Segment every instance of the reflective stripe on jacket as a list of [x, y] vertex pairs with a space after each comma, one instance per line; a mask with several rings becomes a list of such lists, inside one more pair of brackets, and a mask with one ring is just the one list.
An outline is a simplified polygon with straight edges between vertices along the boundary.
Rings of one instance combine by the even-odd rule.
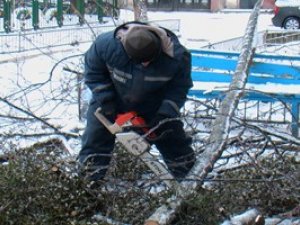
[[[122, 25], [114, 31], [102, 34], [95, 41], [85, 55], [85, 82], [91, 90], [93, 94], [93, 98], [101, 105], [113, 100], [122, 111], [134, 110], [142, 114], [149, 114], [158, 112], [171, 117], [177, 117], [180, 109], [186, 100], [188, 90], [192, 87], [191, 70], [191, 57], [189, 52], [180, 44], [176, 35], [169, 31], [161, 28], [153, 28], [159, 29], [159, 34], [163, 44], [165, 43], [169, 46], [163, 46], [163, 51], [156, 60], [152, 61], [147, 67], [135, 63], [129, 58], [124, 49], [119, 33], [126, 34], [126, 25]], [[130, 23], [130, 26], [141, 26], [150, 27], [149, 25], [138, 23]]]

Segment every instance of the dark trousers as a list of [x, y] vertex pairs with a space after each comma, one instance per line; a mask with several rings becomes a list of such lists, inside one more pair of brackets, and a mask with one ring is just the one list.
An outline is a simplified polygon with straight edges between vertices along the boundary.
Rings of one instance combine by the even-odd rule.
[[[101, 180], [105, 175], [109, 165], [114, 147], [115, 138], [98, 120], [94, 115], [98, 105], [95, 103], [90, 105], [87, 114], [87, 125], [84, 133], [82, 137], [82, 148], [78, 157], [83, 172], [90, 180]], [[195, 160], [194, 150], [190, 147], [192, 139], [184, 133], [183, 124], [181, 121], [172, 121], [162, 124], [155, 132], [157, 139], [153, 142], [160, 152], [168, 168], [177, 179], [184, 178], [194, 164]]]

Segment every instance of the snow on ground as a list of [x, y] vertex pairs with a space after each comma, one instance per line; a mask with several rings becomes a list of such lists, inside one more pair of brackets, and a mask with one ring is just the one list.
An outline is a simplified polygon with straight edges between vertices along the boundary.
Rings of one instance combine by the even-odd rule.
[[[180, 19], [180, 32], [182, 39], [183, 44], [189, 47], [197, 48], [197, 42], [200, 42], [198, 46], [201, 46], [202, 43], [213, 43], [229, 39], [243, 36], [245, 32], [249, 18], [250, 12], [243, 12], [239, 13], [233, 12], [232, 13], [228, 12], [224, 13], [220, 12], [219, 13], [199, 12], [169, 12], [165, 13], [159, 12], [149, 12], [149, 20], [172, 19]], [[271, 20], [273, 14], [265, 13], [261, 13], [259, 18], [258, 25], [258, 31], [267, 30], [265, 29], [273, 28]]]
[[[213, 43], [237, 37], [243, 36], [247, 25], [250, 13], [249, 12], [237, 13], [219, 13], [197, 12], [148, 12], [149, 20], [163, 20], [176, 19], [180, 20], [180, 38], [182, 43], [189, 48], [199, 48], [208, 43]], [[53, 65], [62, 58], [71, 54], [76, 54], [85, 52], [91, 44], [81, 44], [78, 46], [72, 47], [68, 46], [55, 48], [56, 52], [60, 50], [63, 52], [52, 54], [48, 50], [46, 55], [41, 54], [31, 58], [24, 60], [22, 67], [22, 74], [28, 78], [29, 76], [33, 79], [43, 79], [51, 70]], [[6, 76], [11, 78], [17, 75], [20, 71], [20, 65], [14, 61], [9, 63], [4, 62], [9, 58], [18, 59], [18, 61], [22, 61], [19, 57], [26, 57], [38, 53], [38, 51], [31, 51], [31, 52], [8, 54], [0, 54], [0, 70], [6, 72], [1, 74], [2, 80]], [[259, 18], [258, 27], [258, 31], [272, 28], [271, 21], [272, 14], [262, 13]], [[119, 23], [122, 21], [128, 21], [132, 19], [133, 15], [131, 11], [122, 10]]]
[[[180, 29], [179, 34], [181, 42], [189, 48], [199, 48], [210, 43], [218, 42], [229, 39], [243, 36], [249, 19], [250, 12], [235, 13], [237, 12], [230, 13], [186, 12], [148, 12], [149, 20], [170, 20], [175, 19], [180, 20]], [[0, 80], [2, 87], [0, 91], [1, 96], [13, 95], [16, 91], [15, 87], [22, 87], [31, 84], [37, 84], [46, 81], [49, 77], [54, 65], [62, 59], [68, 56], [82, 54], [88, 49], [91, 43], [87, 43], [76, 46], [71, 46], [57, 47], [49, 50], [37, 51], [31, 51], [22, 53], [6, 54], [0, 54], [0, 69], [1, 73]], [[26, 103], [30, 106], [35, 107], [37, 116], [44, 116], [51, 113], [59, 124], [65, 128], [64, 130], [73, 129], [76, 127], [82, 127], [81, 123], [78, 119], [78, 109], [71, 107], [67, 110], [57, 107], [49, 111], [51, 103], [45, 104], [43, 108], [38, 104], [38, 100], [44, 98], [44, 93], [37, 91], [30, 94], [30, 99], [26, 99]], [[49, 90], [49, 94], [53, 95], [54, 84], [59, 85], [63, 81], [63, 77], [68, 75], [62, 73], [62, 68], [65, 64], [61, 64], [53, 73], [53, 79], [52, 86], [44, 86], [45, 91]], [[258, 25], [258, 31], [269, 29], [274, 29], [271, 24], [271, 19], [272, 15], [267, 13], [262, 13], [259, 18]], [[119, 23], [132, 20], [134, 14], [130, 11], [121, 11]], [[74, 65], [78, 62], [73, 62], [74, 68], [81, 70]], [[25, 103], [20, 101], [19, 104]]]

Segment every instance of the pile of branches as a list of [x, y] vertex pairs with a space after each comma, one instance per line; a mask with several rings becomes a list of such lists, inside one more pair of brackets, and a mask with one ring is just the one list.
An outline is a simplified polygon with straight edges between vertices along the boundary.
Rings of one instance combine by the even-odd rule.
[[[105, 180], [96, 187], [89, 182], [77, 175], [75, 158], [66, 156], [62, 143], [54, 139], [23, 149], [15, 149], [6, 154], [7, 163], [1, 164], [0, 169], [0, 218], [1, 224], [89, 224], [143, 224], [155, 209], [165, 202], [176, 190], [166, 189], [138, 159], [128, 155], [120, 145], [115, 150], [110, 170]], [[240, 164], [240, 166], [227, 168], [223, 166], [221, 158], [219, 165], [207, 178], [205, 183], [189, 198], [185, 200], [176, 214], [172, 224], [176, 225], [183, 224], [191, 225], [198, 224], [219, 224], [223, 221], [230, 219], [232, 215], [241, 213], [251, 208], [257, 209], [262, 215], [269, 217], [280, 215], [281, 219], [299, 217], [300, 194], [300, 164], [299, 159], [285, 150], [279, 149], [267, 157], [252, 158], [251, 163]], [[249, 156], [246, 152], [231, 157], [238, 158], [243, 161], [242, 157]], [[230, 147], [238, 146], [237, 142]], [[245, 145], [248, 141], [240, 144]]]

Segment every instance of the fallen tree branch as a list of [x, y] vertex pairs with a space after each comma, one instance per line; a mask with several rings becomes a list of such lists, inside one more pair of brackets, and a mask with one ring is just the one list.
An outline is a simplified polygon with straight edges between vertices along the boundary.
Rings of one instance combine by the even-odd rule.
[[61, 150], [68, 155], [75, 155], [76, 153], [69, 145], [64, 137], [58, 136], [52, 136], [45, 140], [38, 142], [35, 143], [29, 146], [25, 147], [25, 149], [29, 149], [31, 148], [35, 149], [39, 149], [52, 146], [60, 150]]
[[60, 130], [60, 129], [53, 125], [49, 123], [45, 120], [43, 118], [39, 117], [33, 113], [20, 107], [16, 105], [4, 98], [0, 97], [0, 101], [4, 102], [6, 104], [10, 107], [28, 116], [31, 118], [35, 119], [35, 120], [40, 122], [46, 126], [52, 129], [55, 133], [59, 135], [63, 135], [67, 137], [74, 137], [76, 138], [80, 135], [72, 133], [67, 133]]
[[263, 225], [264, 223], [264, 219], [262, 215], [260, 215], [259, 211], [255, 209], [251, 209], [247, 211], [240, 215], [235, 216], [233, 217], [229, 220], [227, 220], [220, 225]]
[[273, 217], [265, 218], [260, 214], [258, 210], [254, 209], [251, 209], [243, 213], [244, 214], [234, 216], [228, 220], [224, 221], [221, 225], [277, 225], [281, 224], [288, 225], [299, 224], [300, 220], [299, 215], [299, 206], [289, 212], [278, 215]]
[[97, 214], [95, 215], [91, 218], [99, 222], [105, 222], [106, 224], [113, 225], [129, 225], [131, 224], [127, 224], [117, 221], [114, 220], [114, 219], [107, 217], [109, 216], [104, 216], [100, 214]]
[[279, 218], [269, 218], [265, 219], [265, 224], [263, 225], [296, 225], [300, 224], [300, 219], [299, 217], [297, 218], [298, 217], [294, 218], [285, 219]]
[[[218, 160], [226, 146], [226, 143], [230, 127], [230, 124], [239, 100], [242, 96], [248, 75], [248, 71], [253, 55], [253, 41], [260, 8], [261, 8], [263, 0], [258, 0], [252, 12], [248, 23], [241, 53], [239, 57], [237, 67], [231, 83], [229, 87], [229, 90], [221, 104], [220, 108], [212, 125], [212, 131], [207, 145], [204, 151], [201, 155], [201, 158], [198, 158], [194, 166], [187, 177], [187, 178], [192, 180], [197, 179], [204, 180], [209, 172], [213, 169], [214, 163]], [[181, 205], [183, 201], [194, 194], [196, 190], [203, 182], [199, 182], [183, 181], [177, 194], [168, 199], [166, 204], [159, 207], [148, 219], [145, 223], [145, 225], [162, 225], [169, 224], [173, 219], [178, 209]]]

